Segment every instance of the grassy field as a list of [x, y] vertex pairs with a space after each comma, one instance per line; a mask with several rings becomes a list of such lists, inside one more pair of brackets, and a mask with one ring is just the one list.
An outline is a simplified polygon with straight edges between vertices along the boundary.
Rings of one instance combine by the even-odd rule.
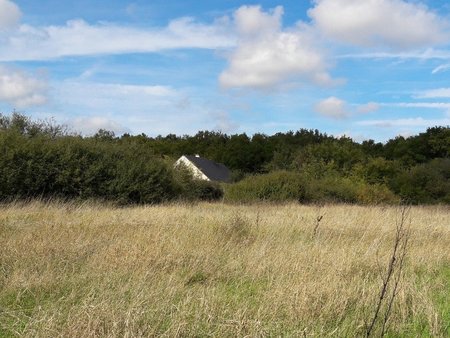
[[[392, 253], [396, 227], [400, 221], [401, 209], [393, 207], [328, 206], [272, 205], [237, 206], [212, 204], [135, 207], [122, 209], [94, 204], [35, 203], [0, 206], [0, 337], [128, 337], [151, 336], [215, 337], [258, 336], [343, 337], [364, 336], [375, 312]], [[407, 215], [403, 225], [410, 230], [405, 259], [397, 290], [387, 322], [387, 337], [444, 337], [450, 335], [450, 211], [448, 207], [413, 207]], [[379, 335], [389, 303], [385, 297], [373, 333]], [[387, 295], [394, 290], [391, 283]]]

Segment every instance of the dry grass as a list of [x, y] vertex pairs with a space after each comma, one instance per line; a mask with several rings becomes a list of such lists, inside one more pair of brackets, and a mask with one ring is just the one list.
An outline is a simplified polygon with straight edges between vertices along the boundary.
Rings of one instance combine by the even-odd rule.
[[[45, 204], [37, 202], [24, 205], [17, 204], [0, 207], [0, 336], [68, 337], [209, 336], [225, 337], [246, 336], [364, 336], [366, 322], [372, 317], [381, 285], [379, 266], [385, 269], [388, 262], [399, 211], [393, 207], [327, 206], [321, 208], [293, 205], [234, 206], [213, 204], [136, 207], [123, 209], [91, 204]], [[402, 282], [389, 323], [388, 336], [445, 336], [450, 334], [450, 215], [447, 207], [416, 207], [411, 210], [411, 239]], [[323, 217], [316, 230], [318, 216]]]

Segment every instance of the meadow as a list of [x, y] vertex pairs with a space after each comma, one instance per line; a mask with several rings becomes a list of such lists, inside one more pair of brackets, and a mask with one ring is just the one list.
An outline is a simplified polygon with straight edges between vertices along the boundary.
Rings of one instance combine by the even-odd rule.
[[[379, 336], [382, 331], [389, 337], [445, 337], [450, 335], [450, 214], [448, 206], [413, 207], [406, 210], [399, 207], [338, 205], [310, 206], [295, 204], [259, 204], [243, 206], [212, 203], [138, 206], [122, 208], [94, 203], [27, 202], [0, 205], [0, 337], [145, 337], [152, 336], [175, 337], [242, 337], [246, 336], [341, 337], [367, 336], [368, 327], [374, 322], [370, 336]], [[397, 258], [384, 298], [380, 301], [380, 294], [387, 277], [399, 225], [403, 226], [408, 242], [400, 242], [399, 251], [402, 264]]]

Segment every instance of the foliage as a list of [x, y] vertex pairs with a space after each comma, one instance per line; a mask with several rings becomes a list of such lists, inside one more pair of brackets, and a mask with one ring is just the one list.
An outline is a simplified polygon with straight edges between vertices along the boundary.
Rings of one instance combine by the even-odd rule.
[[161, 160], [156, 158], [151, 151], [144, 148], [114, 144], [107, 140], [96, 137], [84, 139], [78, 136], [66, 135], [62, 137], [50, 137], [46, 129], [39, 130], [29, 133], [30, 127], [26, 125], [22, 128], [11, 127], [0, 132], [0, 195], [2, 199], [48, 197], [115, 200], [120, 203], [156, 203], [175, 198], [175, 184], [171, 171]]
[[226, 187], [224, 200], [232, 202], [283, 201], [298, 201], [304, 203], [316, 203], [337, 202], [366, 204], [387, 203], [394, 203], [398, 202], [398, 198], [384, 185], [379, 184], [375, 185], [368, 184], [362, 180], [331, 175], [320, 178], [314, 178], [306, 174], [284, 171], [279, 171], [266, 174], [253, 176], [247, 178], [233, 185]]
[[218, 183], [200, 180], [198, 179], [193, 179], [191, 173], [188, 168], [182, 165], [178, 165], [174, 173], [180, 200], [193, 201], [197, 200], [206, 201], [212, 201], [221, 199], [223, 196], [223, 191], [221, 187]]
[[438, 158], [426, 163], [417, 165], [406, 171], [399, 173], [395, 180], [392, 181], [393, 190], [406, 201], [416, 204], [423, 203], [427, 204], [440, 202], [450, 204], [450, 158]]
[[222, 187], [217, 184], [194, 180], [190, 173], [173, 172], [173, 160], [185, 154], [197, 154], [225, 165], [232, 170], [232, 185], [227, 186], [225, 199], [236, 202], [260, 200], [275, 201], [295, 200], [303, 202], [315, 202], [332, 201], [354, 203], [394, 203], [400, 199], [414, 203], [450, 203], [450, 127], [434, 127], [421, 134], [407, 138], [397, 137], [384, 144], [369, 140], [358, 143], [347, 137], [336, 138], [313, 130], [302, 129], [296, 132], [278, 133], [271, 136], [256, 134], [251, 137], [245, 134], [228, 135], [220, 132], [200, 131], [194, 136], [167, 135], [153, 138], [144, 134], [133, 136], [127, 134], [117, 137], [112, 131], [100, 130], [90, 138], [69, 133], [67, 128], [51, 121], [36, 121], [15, 112], [8, 116], [0, 114], [0, 199], [48, 197], [113, 200], [122, 203], [158, 203], [175, 199], [190, 200], [217, 200], [223, 197]]
[[305, 193], [305, 183], [300, 175], [296, 173], [285, 171], [280, 171], [267, 174], [251, 176], [246, 178], [239, 182], [226, 187], [224, 200], [232, 202], [244, 202], [267, 201], [276, 201], [303, 200]]

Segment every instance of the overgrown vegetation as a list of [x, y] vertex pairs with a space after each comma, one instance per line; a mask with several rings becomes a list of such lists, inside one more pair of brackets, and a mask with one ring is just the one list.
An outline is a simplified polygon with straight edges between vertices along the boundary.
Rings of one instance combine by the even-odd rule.
[[0, 206], [0, 337], [207, 337], [264, 337], [380, 337], [383, 332], [388, 337], [448, 337], [450, 333], [450, 227], [450, 214], [445, 206], [412, 207], [402, 218], [402, 208], [381, 206], [304, 206], [297, 204], [240, 206], [208, 203], [120, 208], [91, 203], [19, 203]]
[[176, 199], [187, 200], [211, 200], [221, 198], [222, 191], [216, 185], [206, 182], [193, 180], [190, 175], [174, 172], [169, 164], [160, 157], [155, 155], [151, 148], [135, 143], [116, 142], [112, 133], [100, 130], [95, 136], [84, 138], [80, 136], [68, 134], [64, 127], [56, 127], [47, 122], [35, 122], [20, 114], [14, 114], [10, 117], [0, 116], [0, 199], [5, 200], [40, 198], [81, 199], [90, 199], [109, 200], [124, 204], [159, 203]]
[[[396, 203], [400, 201], [416, 204], [450, 203], [450, 127], [430, 127], [426, 132], [408, 138], [398, 137], [383, 144], [370, 140], [358, 143], [346, 137], [336, 138], [316, 131], [302, 129], [296, 132], [280, 133], [271, 136], [256, 134], [250, 138], [246, 134], [232, 135], [202, 131], [193, 136], [159, 136], [154, 138], [143, 135], [132, 136], [127, 134], [117, 137], [111, 132], [100, 130], [95, 136], [83, 137], [69, 133], [65, 127], [47, 121], [34, 121], [21, 114], [15, 113], [8, 116], [0, 114], [0, 196], [2, 200], [56, 197], [66, 199], [99, 199], [116, 201], [123, 204], [136, 203], [154, 203], [177, 200], [213, 200], [222, 198], [225, 189], [225, 200], [236, 202], [269, 200], [276, 201], [371, 203]], [[172, 170], [172, 164], [182, 154], [198, 154], [224, 164], [233, 170], [233, 177], [237, 183], [225, 187], [192, 180], [191, 176]]]
[[225, 194], [225, 200], [231, 202], [244, 202], [267, 201], [273, 202], [292, 201], [298, 201], [302, 203], [325, 203], [342, 202], [347, 203], [370, 204], [384, 203], [385, 204], [396, 204], [401, 200], [383, 184], [369, 184], [363, 180], [356, 177], [344, 177], [337, 175], [331, 175], [318, 178], [309, 175], [302, 172], [282, 171], [276, 171], [266, 174], [262, 174], [248, 177], [239, 182], [226, 187]]

